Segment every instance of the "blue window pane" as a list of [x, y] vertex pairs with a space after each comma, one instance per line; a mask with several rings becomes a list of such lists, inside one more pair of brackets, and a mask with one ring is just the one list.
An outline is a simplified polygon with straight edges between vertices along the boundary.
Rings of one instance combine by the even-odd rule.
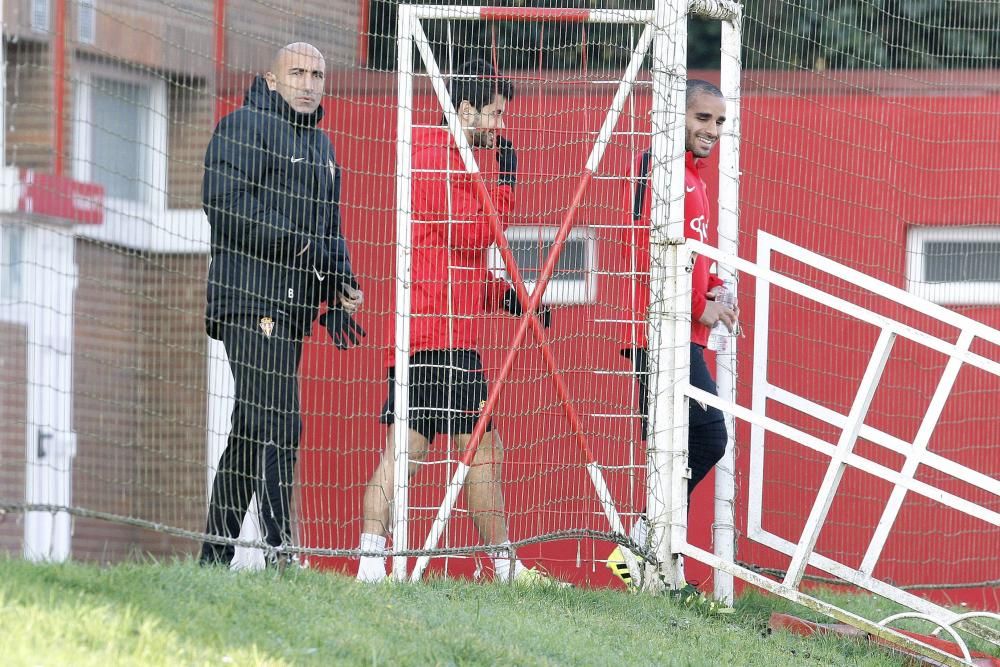
[[148, 144], [146, 122], [149, 106], [149, 89], [143, 85], [94, 77], [91, 92], [91, 113], [90, 180], [105, 186], [107, 197], [139, 201], [143, 199], [146, 175], [143, 157]]

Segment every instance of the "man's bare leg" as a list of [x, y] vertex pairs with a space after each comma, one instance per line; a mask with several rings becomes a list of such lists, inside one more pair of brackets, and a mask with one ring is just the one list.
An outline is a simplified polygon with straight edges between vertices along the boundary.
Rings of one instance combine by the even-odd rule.
[[[487, 432], [480, 441], [465, 483], [466, 502], [472, 519], [483, 541], [488, 545], [507, 547], [492, 553], [496, 580], [509, 581], [526, 567], [510, 551], [502, 488], [502, 478], [503, 446], [499, 435], [494, 432]], [[461, 435], [454, 438], [455, 447], [463, 452], [471, 439], [471, 435]]]
[[[359, 548], [364, 552], [381, 551], [386, 547], [386, 537], [390, 530], [390, 512], [394, 489], [395, 454], [394, 433], [394, 426], [389, 426], [387, 432], [386, 447], [378, 465], [366, 488], [363, 501], [363, 524]], [[408, 468], [410, 478], [414, 475], [420, 463], [426, 458], [430, 442], [417, 432], [409, 429], [408, 452], [409, 464]], [[386, 558], [377, 556], [362, 556], [357, 577], [361, 581], [376, 582], [386, 578]]]
[[[501, 483], [503, 447], [499, 436], [492, 432], [486, 432], [480, 442], [465, 482], [466, 499], [471, 517], [481, 537], [487, 544], [496, 545], [508, 541], [507, 527], [504, 512], [504, 501]], [[459, 435], [454, 438], [455, 446], [460, 452], [464, 451], [471, 439], [471, 435]]]

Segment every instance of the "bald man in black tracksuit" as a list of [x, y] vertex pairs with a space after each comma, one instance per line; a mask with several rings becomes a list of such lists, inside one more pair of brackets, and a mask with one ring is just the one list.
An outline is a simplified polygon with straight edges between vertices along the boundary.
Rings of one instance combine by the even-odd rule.
[[[365, 332], [350, 317], [364, 299], [353, 276], [348, 249], [340, 227], [340, 173], [329, 137], [316, 126], [323, 115], [321, 100], [326, 66], [320, 53], [307, 44], [291, 44], [280, 51], [267, 75], [254, 80], [242, 107], [220, 120], [206, 153], [202, 203], [211, 227], [211, 262], [208, 280], [206, 322], [208, 335], [223, 342], [236, 385], [232, 427], [213, 485], [206, 531], [211, 536], [236, 538], [253, 494], [257, 494], [264, 540], [272, 548], [271, 561], [283, 566], [288, 556], [276, 550], [290, 543], [290, 500], [301, 425], [297, 374], [304, 340], [324, 300], [329, 308], [320, 318], [340, 350], [355, 344]], [[209, 539], [202, 544], [201, 563], [230, 563], [235, 548]]]

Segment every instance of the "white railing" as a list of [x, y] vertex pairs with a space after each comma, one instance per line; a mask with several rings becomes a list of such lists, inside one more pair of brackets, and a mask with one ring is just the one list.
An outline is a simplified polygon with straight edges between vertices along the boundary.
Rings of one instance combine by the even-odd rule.
[[[917, 467], [923, 465], [977, 488], [993, 500], [1000, 499], [1000, 480], [928, 450], [928, 445], [960, 370], [965, 363], [1000, 378], [1000, 364], [970, 350], [977, 339], [1000, 345], [1000, 331], [932, 303], [772, 235], [760, 231], [757, 238], [757, 258], [755, 263], [692, 240], [692, 251], [710, 257], [731, 270], [756, 278], [753, 374], [751, 408], [743, 407], [731, 399], [715, 396], [688, 385], [684, 393], [751, 425], [747, 538], [792, 557], [783, 582], [748, 575], [747, 570], [687, 544], [682, 552], [787, 597], [803, 595], [798, 591], [806, 566], [812, 566], [911, 608], [945, 629], [962, 620], [959, 614], [872, 576], [907, 493], [914, 493], [1000, 528], [1000, 514], [985, 503], [975, 502], [915, 478]], [[879, 334], [850, 410], [844, 415], [768, 382], [771, 288], [779, 287], [878, 328]], [[949, 357], [912, 443], [907, 442], [863, 423], [895, 341], [900, 336]], [[762, 524], [764, 483], [766, 479], [765, 437], [769, 432], [829, 457], [829, 463], [799, 541], [794, 542], [766, 530]], [[816, 543], [844, 472], [850, 466], [893, 484], [893, 489], [867, 547], [862, 563], [857, 569], [816, 552]], [[813, 287], [772, 268], [773, 255], [785, 256], [837, 279], [918, 312], [957, 331], [956, 343], [950, 342]], [[778, 402], [842, 430], [835, 445], [765, 415], [768, 401]], [[903, 467], [897, 471], [855, 453], [852, 448], [860, 437], [906, 457]], [[999, 621], [996, 614], [984, 614]]]

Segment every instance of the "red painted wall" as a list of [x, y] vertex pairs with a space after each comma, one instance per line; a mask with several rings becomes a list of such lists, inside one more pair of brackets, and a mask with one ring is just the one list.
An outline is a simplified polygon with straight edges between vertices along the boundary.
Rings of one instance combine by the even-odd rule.
[[[842, 95], [805, 98], [757, 96], [745, 100], [741, 240], [741, 255], [755, 257], [755, 231], [767, 231], [905, 289], [906, 235], [908, 225], [998, 224], [1000, 208], [995, 186], [996, 165], [1000, 163], [1000, 142], [988, 119], [1000, 113], [1000, 100], [994, 94], [959, 97]], [[878, 333], [874, 328], [828, 313], [784, 290], [772, 292], [770, 381], [846, 414]], [[907, 499], [874, 575], [898, 583], [995, 581], [1000, 575], [1000, 529], [912, 494]], [[995, 478], [1000, 477], [1000, 431], [995, 418], [1000, 381], [984, 372], [963, 368], [928, 448]], [[866, 422], [908, 442], [915, 436], [944, 367], [945, 357], [902, 339], [896, 345]], [[825, 468], [823, 457], [771, 439], [767, 444], [764, 528], [794, 540], [798, 536]], [[819, 542], [821, 552], [857, 567], [891, 490], [889, 484], [849, 469]], [[819, 283], [839, 296], [954, 342], [956, 329], [935, 324], [930, 318], [783, 260], [778, 266]], [[916, 478], [998, 511], [997, 500], [921, 465]], [[776, 409], [770, 413], [836, 443], [837, 432], [790, 410]], [[996, 609], [1000, 602], [994, 589], [951, 591], [950, 598]], [[788, 562], [745, 540], [740, 545], [740, 558], [779, 567]], [[862, 441], [857, 452], [899, 471], [903, 457]], [[958, 307], [959, 312], [994, 327], [1000, 326], [1000, 311], [994, 307]], [[994, 347], [979, 344], [973, 349], [994, 360], [1000, 356]], [[746, 338], [741, 358], [747, 371], [753, 340]], [[752, 307], [753, 280], [744, 286], [744, 308]], [[749, 402], [749, 377], [741, 376], [741, 402]]]
[[[898, 286], [904, 286], [906, 225], [999, 223], [1000, 207], [995, 186], [1000, 149], [992, 119], [1000, 112], [1000, 96], [851, 95], [747, 95], [743, 101], [743, 180], [741, 190], [741, 255], [754, 258], [756, 230], [768, 231]], [[362, 490], [384, 444], [384, 429], [376, 421], [385, 393], [383, 358], [393, 311], [395, 96], [360, 92], [328, 99], [326, 120], [345, 171], [344, 192], [346, 226], [367, 299], [361, 322], [370, 331], [364, 349], [337, 353], [321, 331], [307, 347], [304, 364], [305, 439], [300, 468], [304, 543], [313, 547], [354, 548], [358, 541]], [[573, 528], [607, 529], [536, 349], [521, 353], [495, 422], [507, 446], [506, 489], [513, 539]], [[518, 216], [525, 223], [558, 224], [610, 96], [566, 89], [545, 94], [529, 89], [508, 108], [510, 131], [521, 157]], [[596, 305], [557, 308], [552, 334], [554, 351], [585, 420], [588, 439], [602, 465], [627, 466], [637, 421], [589, 416], [624, 411], [634, 402], [632, 381], [625, 375], [594, 375], [593, 369], [626, 370], [605, 320], [621, 311], [622, 282], [602, 276]], [[813, 306], [797, 295], [777, 292], [772, 303], [770, 381], [846, 414], [878, 332]], [[908, 497], [876, 575], [898, 583], [971, 582], [1000, 579], [1000, 530], [918, 498]], [[930, 450], [1000, 477], [1000, 429], [993, 418], [1000, 384], [995, 378], [963, 369]], [[867, 423], [912, 440], [944, 364], [941, 356], [901, 340], [896, 347]], [[796, 540], [825, 469], [824, 458], [773, 438], [768, 440], [764, 528]], [[889, 486], [850, 469], [818, 545], [823, 553], [856, 567], [888, 496]], [[573, 581], [601, 586], [612, 582], [599, 562], [609, 547], [589, 540], [570, 539], [524, 548], [521, 556]], [[925, 317], [784, 261], [780, 266], [853, 301], [954, 340], [954, 331], [929, 325]], [[597, 180], [581, 208], [580, 222], [592, 225], [619, 223], [624, 191], [620, 181]], [[741, 303], [748, 336], [742, 340], [740, 401], [750, 404], [754, 281], [741, 284]], [[494, 375], [517, 322], [491, 317], [484, 323], [483, 356]], [[622, 509], [641, 510], [641, 457], [636, 477], [609, 469], [608, 481]], [[695, 493], [691, 521], [693, 542], [708, 547], [712, 478]], [[440, 501], [445, 472], [429, 469], [416, 480], [415, 503], [434, 508]], [[620, 233], [602, 229], [598, 235], [598, 270], [620, 270]], [[745, 529], [748, 430], [738, 430], [739, 525]], [[739, 559], [781, 568], [788, 560], [744, 538], [739, 541]], [[835, 443], [837, 433], [808, 417], [771, 406], [769, 413]], [[624, 174], [634, 147], [625, 136], [610, 147], [602, 173]], [[922, 466], [918, 478], [974, 500], [987, 501], [961, 482], [940, 478]], [[993, 608], [1000, 606], [996, 592], [982, 588], [950, 592], [950, 598]], [[898, 470], [903, 458], [862, 441], [858, 451]], [[460, 518], [450, 530], [451, 544], [476, 544], [468, 519]], [[1000, 327], [997, 308], [960, 308], [961, 313]], [[437, 123], [432, 100], [418, 96], [416, 122]], [[472, 574], [473, 561], [449, 562], [449, 573]], [[430, 521], [414, 520], [411, 544], [421, 541]], [[649, 100], [639, 99], [631, 117], [642, 119]], [[714, 164], [706, 173], [711, 192], [718, 192]], [[706, 579], [708, 569], [691, 564], [691, 578]], [[328, 559], [321, 564], [350, 570], [347, 560]], [[435, 453], [440, 460], [446, 446], [438, 441]], [[997, 359], [997, 350], [980, 349], [983, 354]]]

